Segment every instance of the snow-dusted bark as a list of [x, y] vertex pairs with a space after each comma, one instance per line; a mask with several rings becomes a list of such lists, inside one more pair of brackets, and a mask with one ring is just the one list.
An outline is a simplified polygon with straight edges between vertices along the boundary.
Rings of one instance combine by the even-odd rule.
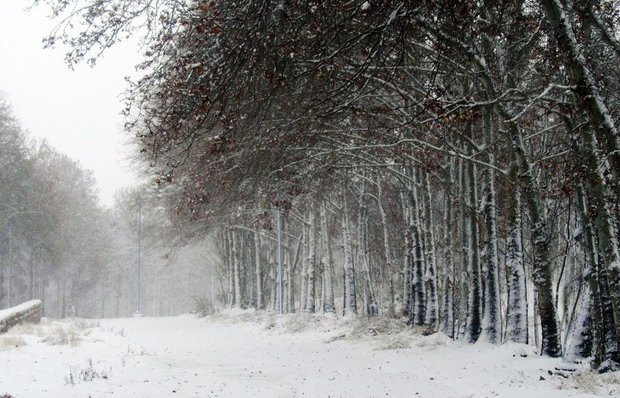
[[316, 309], [316, 290], [317, 246], [318, 224], [316, 218], [316, 211], [313, 204], [310, 210], [310, 217], [309, 221], [310, 225], [309, 232], [308, 245], [307, 280], [306, 304], [305, 309], [307, 312], [314, 313]]
[[283, 303], [282, 305], [283, 309], [283, 313], [287, 313], [291, 312], [289, 306], [289, 296], [292, 292], [291, 287], [292, 287], [291, 280], [291, 272], [289, 262], [285, 261], [283, 264]]
[[436, 249], [434, 231], [432, 201], [432, 192], [428, 173], [422, 172], [422, 184], [424, 208], [425, 230], [425, 247], [426, 267], [424, 279], [426, 286], [426, 297], [425, 320], [425, 324], [430, 326], [435, 331], [438, 326], [438, 298]]
[[270, 262], [271, 266], [270, 268], [269, 279], [271, 288], [270, 291], [270, 303], [269, 307], [271, 311], [276, 312], [277, 310], [277, 293], [278, 285], [276, 273], [276, 270], [278, 266], [276, 256], [272, 254], [275, 250], [275, 248], [270, 256]]
[[467, 165], [467, 182], [468, 198], [469, 234], [468, 238], [469, 246], [469, 268], [468, 270], [470, 283], [467, 304], [468, 310], [465, 338], [467, 342], [473, 343], [477, 341], [481, 332], [481, 303], [482, 299], [480, 269], [480, 262], [478, 236], [479, 232], [476, 217], [476, 204], [478, 203], [477, 192], [476, 166], [471, 161]]
[[423, 325], [425, 320], [424, 312], [426, 307], [424, 285], [424, 258], [422, 236], [420, 228], [420, 212], [418, 200], [418, 191], [416, 183], [412, 183], [409, 188], [408, 196], [411, 216], [409, 221], [412, 238], [412, 254], [413, 266], [411, 278], [412, 294], [412, 311], [410, 317], [411, 323], [415, 325]]
[[[591, 290], [588, 284], [584, 282], [579, 295], [576, 309], [577, 315], [572, 332], [571, 344], [567, 347], [566, 358], [570, 360], [581, 358], [589, 358], [593, 352], [593, 330], [592, 307], [593, 298]], [[592, 272], [592, 269], [587, 269], [586, 273]]]
[[403, 267], [403, 296], [402, 300], [403, 306], [403, 316], [410, 320], [413, 312], [413, 289], [412, 285], [414, 261], [413, 259], [414, 251], [413, 238], [411, 209], [408, 202], [408, 196], [404, 194], [404, 189], [401, 192], [401, 201], [403, 209], [404, 221], [406, 226], [404, 240]]
[[300, 310], [305, 312], [307, 304], [307, 293], [308, 277], [307, 273], [308, 267], [308, 253], [310, 229], [306, 223], [303, 223], [302, 231], [303, 231], [302, 241], [303, 243], [303, 253], [302, 268], [300, 273], [301, 277], [300, 286]]
[[443, 257], [444, 261], [443, 278], [443, 298], [441, 312], [441, 325], [440, 330], [447, 335], [452, 338], [454, 337], [454, 276], [453, 233], [452, 229], [453, 221], [453, 205], [452, 200], [454, 180], [454, 159], [448, 157], [446, 168], [445, 178], [446, 182], [445, 205], [444, 232], [443, 240], [444, 244]]
[[323, 282], [324, 286], [323, 303], [323, 311], [326, 313], [335, 313], [335, 304], [333, 282], [333, 270], [331, 246], [331, 241], [328, 226], [328, 221], [327, 212], [324, 202], [320, 209], [320, 221], [321, 241], [323, 252], [323, 257], [322, 261], [323, 265]]
[[383, 194], [381, 181], [379, 177], [377, 177], [377, 203], [381, 219], [381, 223], [383, 235], [383, 255], [385, 263], [385, 268], [389, 274], [389, 307], [388, 311], [391, 318], [395, 316], [395, 295], [394, 278], [390, 250], [390, 241], [387, 217], [383, 203]]
[[231, 239], [232, 233], [229, 227], [227, 227], [224, 232], [226, 253], [226, 260], [227, 300], [227, 305], [232, 309], [234, 298], [234, 274], [233, 267], [234, 259]]
[[597, 347], [596, 359], [601, 359], [600, 370], [617, 370], [620, 366], [620, 351], [618, 337], [618, 326], [615, 312], [612, 289], [612, 285], [610, 282], [609, 273], [607, 267], [599, 262], [597, 269], [597, 275], [600, 298], [600, 309], [602, 317], [600, 326], [603, 332], [601, 338], [603, 339]]
[[458, 299], [459, 305], [458, 334], [459, 338], [465, 338], [467, 329], [468, 300], [470, 285], [468, 272], [470, 267], [470, 255], [469, 246], [470, 248], [469, 225], [470, 220], [469, 213], [469, 209], [467, 203], [467, 195], [468, 189], [466, 168], [464, 160], [459, 160], [459, 188], [460, 210], [460, 260], [459, 267], [454, 267], [458, 269], [459, 291]]
[[289, 240], [289, 238], [286, 230], [288, 226], [288, 224], [285, 217], [283, 217], [281, 223], [282, 221], [282, 252], [283, 250], [282, 259], [282, 313], [285, 314], [290, 312], [289, 303], [289, 296], [291, 293], [291, 286], [292, 288], [291, 278]]
[[[501, 343], [502, 336], [501, 331], [500, 299], [499, 282], [498, 240], [497, 223], [496, 197], [494, 177], [494, 171], [490, 168], [484, 168], [483, 207], [485, 230], [485, 279], [484, 310], [482, 324], [481, 338], [486, 341], [496, 344]], [[491, 146], [493, 141], [491, 113], [491, 109], [486, 109], [483, 124], [485, 146]], [[487, 151], [484, 157], [485, 161], [491, 164], [493, 163], [493, 156]]]
[[258, 233], [254, 232], [254, 245], [255, 265], [256, 299], [256, 309], [263, 309], [263, 296], [262, 281], [261, 258], [261, 248], [260, 237]]
[[533, 282], [536, 288], [536, 298], [542, 331], [541, 352], [546, 355], [553, 357], [561, 356], [562, 351], [558, 317], [552, 287], [552, 273], [549, 242], [549, 228], [543, 212], [543, 205], [526, 153], [521, 130], [513, 121], [509, 125], [511, 138], [519, 177], [523, 191], [523, 200], [527, 206], [531, 225], [532, 255], [532, 270]]
[[290, 290], [288, 297], [289, 302], [288, 303], [289, 312], [293, 314], [296, 310], [295, 299], [296, 287], [296, 283], [295, 274], [298, 267], [299, 262], [303, 246], [303, 232], [296, 240], [297, 243], [293, 260], [291, 264], [290, 269], [289, 281], [288, 286]]
[[598, 270], [600, 259], [596, 242], [595, 232], [591, 221], [588, 216], [587, 203], [583, 185], [579, 184], [576, 190], [576, 206], [581, 222], [581, 242], [585, 255], [585, 265], [583, 275], [582, 293], [579, 301], [578, 314], [573, 333], [573, 341], [567, 354], [568, 358], [578, 357], [587, 358], [593, 356], [596, 363], [602, 363], [605, 349], [602, 325], [603, 325], [603, 314], [601, 307]]
[[232, 262], [233, 266], [232, 268], [233, 272], [234, 289], [234, 293], [232, 307], [235, 308], [241, 308], [241, 286], [240, 267], [239, 238], [235, 236], [235, 231], [231, 231]]
[[352, 240], [350, 228], [349, 210], [344, 196], [343, 194], [342, 209], [342, 227], [344, 254], [344, 288], [344, 295], [343, 312], [345, 316], [357, 315], [355, 275]]
[[373, 281], [370, 268], [370, 251], [368, 245], [368, 205], [366, 180], [364, 179], [361, 183], [361, 189], [359, 201], [358, 228], [358, 243], [359, 251], [358, 258], [363, 268], [364, 274], [366, 298], [366, 311], [367, 315], [372, 316], [378, 315], [378, 305], [375, 293]]
[[507, 288], [508, 295], [507, 304], [506, 340], [512, 342], [528, 344], [527, 307], [527, 299], [525, 266], [523, 258], [521, 207], [520, 194], [518, 190], [508, 193], [507, 220], [508, 218], [506, 250], [506, 266]]

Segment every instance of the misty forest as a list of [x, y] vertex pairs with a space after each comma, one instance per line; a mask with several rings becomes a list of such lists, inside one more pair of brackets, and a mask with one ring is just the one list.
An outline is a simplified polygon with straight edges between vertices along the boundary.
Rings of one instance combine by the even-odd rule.
[[[620, 5], [614, 0], [377, 1], [209, 0], [34, 0], [35, 5], [52, 13], [58, 26], [44, 40], [44, 46], [65, 48], [68, 68], [84, 62], [94, 67], [108, 49], [134, 36], [142, 43], [138, 77], [129, 80], [122, 105], [126, 134], [135, 149], [133, 166], [141, 170], [145, 183], [118, 192], [113, 207], [100, 205], [92, 173], [44, 141], [32, 139], [11, 111], [10, 98], [0, 99], [0, 310], [38, 299], [44, 319], [84, 318], [93, 319], [144, 317], [125, 322], [144, 322], [151, 317], [176, 317], [191, 312], [208, 319], [262, 316], [272, 320], [271, 331], [283, 318], [339, 327], [388, 324], [404, 337], [442, 340], [442, 350], [474, 356], [507, 351], [512, 361], [516, 347], [545, 364], [526, 367], [553, 369], [539, 378], [554, 383], [551, 397], [580, 393], [558, 391], [556, 386], [587, 371], [616, 379], [589, 394], [620, 390], [620, 27]], [[206, 396], [262, 396], [259, 386], [253, 392], [226, 390]], [[327, 396], [337, 390], [309, 390], [306, 396]], [[264, 396], [299, 396], [304, 389], [285, 395], [271, 391]], [[389, 381], [411, 392], [417, 391], [402, 381]], [[355, 383], [373, 384], [372, 372]], [[423, 364], [425, 352], [411, 355]], [[379, 396], [363, 389], [356, 396]], [[445, 393], [441, 396], [488, 396]], [[346, 389], [331, 396], [350, 396]], [[509, 386], [499, 396], [511, 396]]]

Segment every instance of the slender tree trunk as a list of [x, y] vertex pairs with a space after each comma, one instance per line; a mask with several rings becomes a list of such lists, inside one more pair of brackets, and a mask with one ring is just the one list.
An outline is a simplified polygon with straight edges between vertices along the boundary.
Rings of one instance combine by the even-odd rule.
[[234, 296], [234, 277], [233, 264], [235, 260], [234, 258], [232, 244], [232, 233], [229, 226], [227, 227], [224, 234], [225, 235], [226, 257], [226, 265], [227, 287], [227, 303], [229, 308], [233, 308]]
[[345, 194], [343, 191], [342, 200], [342, 210], [343, 214], [342, 219], [343, 241], [344, 253], [344, 299], [343, 312], [345, 316], [351, 316], [357, 314], [355, 275], [355, 270], [354, 266], [352, 241], [350, 229], [349, 210], [346, 201]]
[[528, 344], [527, 306], [527, 299], [525, 267], [523, 256], [523, 245], [521, 237], [522, 232], [521, 209], [520, 193], [518, 189], [507, 194], [508, 198], [507, 214], [508, 222], [508, 233], [506, 245], [506, 274], [508, 280], [507, 289], [508, 294], [507, 307], [507, 330], [506, 337], [507, 341]]
[[310, 232], [308, 242], [309, 244], [307, 278], [307, 295], [306, 312], [314, 313], [316, 309], [316, 295], [317, 251], [317, 244], [318, 226], [316, 218], [316, 213], [315, 206], [313, 204], [310, 210]]
[[460, 213], [461, 224], [460, 222], [461, 242], [460, 257], [461, 265], [459, 275], [459, 304], [459, 336], [465, 338], [467, 331], [467, 321], [469, 292], [471, 288], [469, 279], [470, 259], [470, 243], [469, 224], [471, 220], [469, 216], [469, 209], [467, 205], [467, 174], [464, 160], [460, 160], [460, 172], [459, 181]]
[[331, 247], [330, 236], [328, 226], [328, 222], [327, 211], [324, 204], [322, 204], [320, 210], [320, 229], [322, 238], [323, 254], [324, 252], [323, 261], [324, 270], [323, 273], [324, 293], [323, 310], [326, 313], [335, 313], [335, 306], [333, 282], [333, 268]]
[[239, 241], [239, 237], [235, 237], [235, 231], [231, 231], [232, 260], [233, 266], [233, 275], [234, 287], [233, 308], [241, 308], [241, 294], [240, 271], [241, 267], [240, 264]]
[[380, 215], [383, 235], [383, 252], [385, 264], [385, 268], [389, 276], [389, 307], [388, 311], [390, 317], [395, 317], [395, 299], [394, 274], [390, 251], [390, 238], [387, 217], [383, 203], [383, 194], [381, 180], [378, 176], [377, 179], [377, 203]]
[[298, 267], [299, 260], [301, 255], [303, 244], [303, 238], [304, 234], [302, 233], [297, 240], [297, 246], [295, 252], [294, 259], [292, 263], [291, 270], [290, 280], [289, 284], [290, 286], [289, 303], [289, 308], [291, 313], [294, 313], [296, 308], [294, 295], [295, 291], [295, 273]]
[[415, 325], [424, 325], [425, 318], [424, 313], [426, 305], [425, 301], [424, 280], [424, 269], [423, 246], [420, 228], [420, 211], [418, 203], [418, 195], [416, 183], [412, 183], [409, 192], [410, 210], [412, 215], [410, 228], [412, 232], [413, 252], [413, 268], [411, 284], [413, 289], [412, 293], [413, 303], [413, 310], [411, 314], [411, 323]]
[[[577, 210], [581, 220], [582, 232], [582, 243], [586, 256], [585, 260], [586, 264], [583, 271], [583, 278], [586, 283], [582, 285], [582, 291], [578, 301], [578, 315], [573, 334], [572, 344], [567, 351], [567, 358], [587, 358], [596, 353], [600, 356], [594, 360], [599, 364], [602, 360], [603, 337], [602, 322], [602, 313], [600, 309], [600, 298], [598, 275], [595, 270], [598, 266], [599, 257], [596, 245], [592, 224], [587, 215], [587, 206], [583, 188], [580, 183], [577, 187]], [[595, 345], [599, 347], [595, 353]]]
[[[494, 171], [488, 167], [484, 169], [483, 208], [485, 223], [485, 230], [486, 234], [485, 245], [486, 272], [485, 281], [485, 299], [484, 312], [482, 322], [482, 338], [490, 343], [497, 344], [501, 343], [501, 326], [500, 303], [499, 276], [498, 245], [496, 203], [496, 197], [494, 179]], [[485, 113], [483, 127], [486, 146], [490, 147], [493, 142], [491, 108], [486, 108]], [[484, 158], [487, 163], [493, 164], [493, 157], [487, 150]]]
[[301, 277], [300, 288], [300, 310], [305, 311], [307, 307], [307, 303], [308, 269], [308, 264], [309, 240], [310, 230], [309, 226], [304, 223], [302, 228], [303, 230], [303, 237], [302, 237], [304, 253], [302, 263]]
[[263, 297], [262, 280], [261, 259], [260, 252], [261, 246], [259, 233], [254, 232], [254, 246], [255, 262], [256, 296], [256, 309], [263, 309]]
[[401, 200], [404, 216], [404, 220], [406, 224], [405, 237], [405, 248], [403, 258], [403, 316], [412, 321], [413, 315], [413, 287], [412, 283], [413, 279], [414, 257], [413, 219], [411, 204], [408, 198], [409, 194], [401, 193]]
[[454, 291], [453, 280], [454, 270], [452, 221], [453, 223], [452, 198], [452, 188], [454, 184], [453, 170], [454, 168], [454, 159], [448, 157], [446, 168], [445, 216], [444, 221], [444, 249], [443, 253], [444, 257], [443, 283], [444, 293], [441, 313], [442, 315], [441, 331], [451, 338], [454, 338]]
[[377, 316], [379, 311], [370, 268], [370, 250], [368, 246], [368, 221], [367, 186], [365, 178], [361, 183], [361, 190], [359, 202], [358, 238], [360, 252], [358, 257], [363, 267], [364, 272], [366, 299], [366, 311], [368, 316]]
[[277, 261], [277, 256], [275, 255], [276, 249], [273, 247], [271, 247], [269, 258], [270, 267], [269, 278], [269, 285], [271, 286], [270, 293], [270, 300], [269, 307], [272, 312], [277, 312], [277, 295], [278, 283], [276, 275], [276, 270], [278, 266]]
[[476, 209], [478, 201], [477, 194], [477, 183], [476, 168], [474, 162], [468, 162], [467, 167], [467, 177], [468, 181], [467, 186], [469, 199], [468, 203], [469, 223], [469, 277], [470, 283], [468, 299], [468, 313], [465, 340], [471, 343], [475, 343], [479, 338], [481, 331], [481, 311], [482, 299], [480, 269], [479, 245], [478, 238], [479, 234], [476, 216]]
[[426, 268], [425, 277], [427, 297], [425, 312], [425, 322], [432, 330], [436, 330], [438, 325], [438, 299], [436, 250], [434, 232], [431, 188], [428, 173], [422, 172], [422, 187], [424, 194], [424, 210], [426, 241], [425, 249], [426, 253]]

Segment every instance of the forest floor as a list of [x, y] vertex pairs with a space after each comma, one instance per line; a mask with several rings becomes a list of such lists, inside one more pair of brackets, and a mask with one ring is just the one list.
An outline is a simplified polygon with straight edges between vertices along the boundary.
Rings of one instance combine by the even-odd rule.
[[295, 315], [277, 318], [264, 312], [238, 311], [201, 318], [190, 317], [108, 319], [97, 321], [76, 319], [59, 321], [46, 319], [39, 325], [21, 325], [0, 337], [0, 396], [19, 398], [42, 397], [354, 397], [546, 397], [620, 396], [620, 373], [597, 374], [587, 370], [585, 365], [571, 368], [571, 372], [559, 370], [568, 366], [560, 360], [537, 356], [533, 347], [522, 345], [467, 345], [452, 341], [440, 333], [423, 337], [419, 330], [403, 327], [401, 322], [383, 318], [372, 320], [339, 320], [319, 316]]

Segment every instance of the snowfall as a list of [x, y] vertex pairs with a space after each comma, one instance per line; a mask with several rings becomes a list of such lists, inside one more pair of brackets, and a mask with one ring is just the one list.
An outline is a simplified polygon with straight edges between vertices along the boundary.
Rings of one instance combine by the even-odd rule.
[[588, 370], [586, 365], [576, 365], [536, 355], [535, 347], [523, 345], [492, 346], [483, 344], [468, 345], [452, 341], [440, 333], [423, 336], [420, 330], [403, 326], [401, 321], [387, 318], [342, 320], [323, 316], [293, 315], [279, 317], [260, 311], [227, 311], [203, 318], [187, 315], [177, 317], [88, 320], [81, 319], [59, 320], [44, 319], [39, 325], [18, 325], [0, 337], [0, 397], [291, 397], [549, 397], [620, 396], [620, 373], [597, 374]]

